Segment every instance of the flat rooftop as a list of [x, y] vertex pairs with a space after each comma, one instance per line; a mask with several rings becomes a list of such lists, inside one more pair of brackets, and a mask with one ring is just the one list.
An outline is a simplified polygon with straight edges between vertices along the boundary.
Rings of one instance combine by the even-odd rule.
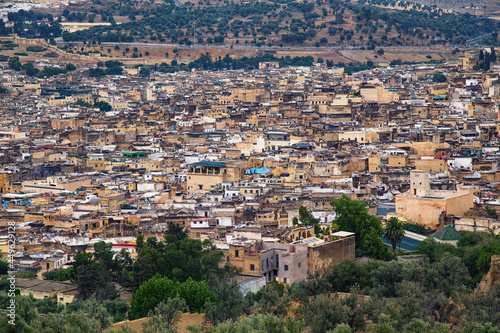
[[76, 288], [76, 284], [74, 284], [67, 282], [63, 282], [44, 280], [31, 279], [27, 279], [17, 278], [16, 281], [16, 287], [26, 290], [36, 292], [45, 292], [50, 293], [56, 291], [64, 291], [69, 289]]

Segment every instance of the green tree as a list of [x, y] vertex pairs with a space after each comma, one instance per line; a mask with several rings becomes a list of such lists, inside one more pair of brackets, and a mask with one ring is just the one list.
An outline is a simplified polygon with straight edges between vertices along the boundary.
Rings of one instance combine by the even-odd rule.
[[205, 318], [215, 325], [230, 319], [236, 320], [245, 309], [245, 301], [238, 284], [235, 280], [223, 279], [217, 279], [212, 282], [211, 288], [215, 295], [215, 300], [207, 302], [206, 307]]
[[148, 315], [149, 319], [143, 324], [143, 333], [173, 333], [177, 332], [175, 325], [180, 322], [182, 313], [189, 310], [184, 299], [177, 296], [164, 301], [161, 301], [154, 309], [149, 311]]
[[214, 37], [214, 43], [216, 43], [220, 44], [224, 43], [225, 37], [221, 35]]
[[459, 239], [456, 245], [460, 248], [473, 246], [474, 247], [478, 245], [485, 245], [487, 244], [494, 239], [490, 233], [482, 232], [475, 232], [461, 231]]
[[445, 243], [441, 243], [436, 241], [432, 238], [427, 238], [418, 245], [415, 252], [419, 254], [425, 254], [432, 264], [434, 261], [440, 261], [443, 256], [447, 253], [454, 254], [458, 251], [456, 249], [453, 245]]
[[267, 283], [265, 287], [260, 290], [257, 294], [259, 299], [257, 304], [260, 308], [261, 313], [265, 313], [277, 315], [283, 315], [288, 313], [288, 308], [290, 304], [290, 298], [284, 285], [275, 281]]
[[177, 233], [165, 235], [165, 242], [159, 242], [156, 238], [151, 237], [143, 245], [133, 266], [132, 280], [133, 288], [137, 288], [144, 282], [150, 279], [157, 274], [160, 276], [167, 277], [174, 281], [184, 282], [190, 277], [194, 280], [199, 281], [204, 280], [209, 281], [216, 277], [221, 277], [227, 274], [234, 274], [228, 264], [220, 269], [219, 264], [224, 256], [222, 251], [218, 250], [212, 242], [208, 240], [202, 241], [187, 238], [179, 239], [184, 233]]
[[[479, 291], [465, 295], [462, 299], [464, 307], [460, 313], [460, 321], [459, 327], [463, 327], [458, 331], [466, 332], [464, 328], [468, 326], [477, 326], [477, 324], [487, 324], [489, 323], [498, 328], [500, 325], [500, 317], [497, 310], [500, 305], [500, 285], [497, 281], [488, 291]], [[468, 332], [476, 332], [472, 329], [467, 331]], [[481, 330], [477, 331], [481, 333]]]
[[[0, 315], [0, 332], [73, 332], [88, 333], [101, 332], [108, 328], [112, 321], [106, 309], [96, 300], [83, 301], [77, 300], [70, 304], [66, 309], [59, 307], [49, 299], [40, 300], [36, 299], [32, 296], [26, 296], [16, 295], [16, 316], [15, 327], [7, 323], [8, 318], [4, 315]], [[9, 303], [11, 299], [4, 293], [0, 293], [0, 304], [4, 295]]]
[[325, 277], [320, 277], [318, 276], [311, 280], [306, 280], [300, 281], [289, 286], [288, 291], [291, 299], [299, 301], [304, 303], [308, 301], [310, 296], [315, 296], [321, 294], [328, 293], [332, 290], [332, 286]]
[[344, 195], [340, 198], [332, 201], [331, 204], [334, 208], [337, 215], [337, 219], [333, 222], [339, 230], [354, 232], [356, 241], [356, 251], [358, 255], [365, 255], [381, 259], [387, 259], [389, 255], [387, 246], [383, 242], [381, 237], [383, 230], [381, 222], [377, 217], [370, 215], [366, 209], [366, 203], [353, 200]]
[[403, 239], [405, 235], [405, 232], [403, 228], [403, 224], [399, 219], [395, 217], [391, 217], [386, 223], [386, 225], [384, 229], [384, 236], [392, 245], [393, 250], [395, 253], [397, 245], [400, 244]]
[[463, 292], [467, 290], [467, 285], [470, 281], [470, 277], [464, 264], [461, 262], [460, 258], [447, 253], [443, 255], [440, 261], [431, 266], [427, 271], [427, 285], [429, 289], [435, 289], [444, 294], [447, 299], [458, 293]]
[[148, 77], [150, 76], [150, 72], [149, 68], [143, 67], [141, 67], [139, 74], [139, 76], [144, 77]]
[[16, 71], [20, 71], [22, 67], [21, 63], [19, 59], [19, 57], [10, 57], [8, 63], [9, 69], [12, 69]]
[[238, 321], [231, 320], [231, 319], [220, 324], [215, 328], [214, 333], [244, 332], [253, 333], [258, 333], [262, 332], [276, 333], [280, 332], [287, 333], [303, 333], [305, 325], [304, 321], [295, 319], [288, 316], [283, 320], [279, 317], [269, 314], [257, 314], [242, 318]]
[[144, 317], [161, 302], [178, 295], [179, 283], [175, 283], [171, 280], [167, 278], [153, 278], [142, 284], [139, 288], [133, 295], [130, 303], [129, 318], [132, 320]]
[[190, 278], [189, 278], [183, 283], [179, 285], [179, 291], [180, 297], [184, 299], [189, 308], [191, 312], [196, 312], [200, 313], [204, 312], [206, 302], [214, 301], [215, 297], [214, 294], [209, 287], [205, 281], [200, 281], [198, 282]]
[[[8, 262], [4, 261], [5, 260], [0, 260], [0, 276], [8, 274], [9, 266]], [[1, 251], [0, 254], [1, 256]]]
[[99, 322], [101, 328], [105, 328], [110, 326], [113, 322], [112, 316], [109, 313], [106, 308], [101, 301], [96, 298], [91, 298], [86, 301], [81, 302], [77, 311], [79, 313], [86, 315], [86, 317], [96, 320]]
[[423, 235], [427, 235], [427, 234], [430, 230], [430, 228], [423, 225], [411, 222], [407, 222], [403, 223], [403, 229], [412, 232], [417, 233]]
[[61, 281], [63, 281], [70, 280], [72, 276], [72, 267], [69, 267], [71, 268], [48, 271], [43, 273], [43, 277], [48, 280]]
[[116, 289], [112, 281], [112, 274], [106, 267], [95, 262], [93, 262], [88, 265], [82, 266], [78, 268], [77, 277], [78, 296], [83, 299], [87, 299], [93, 296], [100, 300], [113, 299], [118, 296]]
[[66, 71], [72, 71], [76, 70], [76, 66], [74, 64], [70, 63], [68, 63], [65, 68], [66, 68]]
[[319, 220], [313, 217], [312, 211], [308, 210], [306, 207], [302, 206], [300, 206], [299, 209], [299, 220], [302, 224], [307, 225], [314, 225], [319, 223]]
[[38, 74], [39, 70], [35, 67], [34, 67], [33, 63], [26, 63], [22, 65], [22, 70], [25, 71], [28, 76], [34, 76]]
[[326, 332], [329, 333], [352, 333], [352, 330], [349, 325], [345, 324], [342, 323], [342, 324], [337, 325], [334, 330]]
[[347, 324], [349, 316], [350, 309], [339, 300], [338, 297], [332, 297], [323, 294], [317, 296], [309, 303], [307, 307], [301, 310], [301, 316], [311, 327], [313, 333], [322, 333], [336, 328], [337, 325], [342, 324]]
[[139, 234], [136, 239], [136, 252], [139, 253], [140, 253], [144, 246], [144, 236], [143, 234]]
[[45, 77], [50, 77], [61, 74], [66, 73], [66, 72], [64, 69], [56, 67], [52, 67], [48, 66], [49, 67], [45, 67], [42, 71], [35, 71], [37, 72], [37, 76], [42, 78]]
[[94, 109], [95, 108], [99, 108], [99, 110], [104, 112], [113, 110], [112, 109], [112, 106], [108, 103], [104, 101], [98, 101], [93, 104]]
[[113, 262], [112, 260], [113, 254], [111, 250], [111, 245], [104, 242], [99, 242], [94, 245], [94, 253], [81, 252], [76, 255], [71, 272], [71, 280], [76, 281], [79, 297], [85, 300], [93, 296], [100, 300], [113, 299], [117, 297], [117, 292], [113, 282]]
[[396, 292], [399, 284], [403, 282], [404, 278], [403, 271], [406, 267], [405, 264], [397, 260], [393, 260], [388, 263], [381, 265], [371, 272], [372, 278], [372, 287], [370, 291], [370, 294], [382, 297], [389, 297], [393, 298], [396, 297]]
[[180, 241], [187, 238], [187, 233], [184, 229], [184, 228], [174, 223], [170, 223], [172, 224], [169, 224], [166, 232], [164, 233], [167, 235], [174, 235], [176, 240], [179, 241]]
[[111, 317], [112, 315], [113, 321], [114, 323], [124, 321], [126, 318], [129, 307], [127, 302], [120, 299], [115, 299], [113, 300], [106, 300], [102, 303], [108, 312]]
[[432, 77], [433, 82], [440, 83], [448, 82], [447, 81], [446, 77], [443, 73], [437, 72], [436, 71], [433, 75], [433, 79]]
[[129, 317], [132, 319], [137, 319], [145, 316], [152, 310], [162, 301], [166, 302], [168, 299], [180, 296], [186, 303], [189, 308], [192, 312], [203, 312], [205, 308], [205, 304], [215, 300], [214, 294], [210, 289], [205, 281], [201, 281], [197, 282], [190, 278], [183, 283], [175, 282], [167, 278], [154, 278], [142, 284], [137, 291], [133, 294], [130, 306]]
[[126, 249], [122, 249], [119, 253], [117, 253], [114, 259], [114, 266], [115, 268], [113, 272], [115, 278], [117, 282], [127, 286], [131, 285], [132, 277], [133, 264], [133, 260], [129, 253]]

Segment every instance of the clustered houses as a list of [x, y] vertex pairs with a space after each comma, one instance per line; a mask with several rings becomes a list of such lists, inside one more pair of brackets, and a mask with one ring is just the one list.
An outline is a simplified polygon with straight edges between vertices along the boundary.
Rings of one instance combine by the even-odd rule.
[[[15, 258], [18, 268], [39, 273], [64, 266], [80, 251], [103, 239], [113, 243], [113, 250], [128, 249], [134, 251], [135, 238], [139, 233], [159, 236], [172, 224], [182, 226], [193, 239], [210, 239], [226, 253], [225, 260], [241, 269], [244, 276], [258, 277], [264, 282], [276, 279], [284, 283], [292, 283], [324, 272], [329, 265], [354, 256], [353, 235], [341, 231], [318, 239], [313, 228], [291, 224], [302, 205], [311, 211], [324, 229], [337, 218], [329, 202], [343, 195], [369, 203], [369, 212], [384, 218], [396, 216], [404, 220], [421, 223], [436, 232], [451, 224], [458, 230], [480, 230], [498, 232], [499, 220], [493, 216], [475, 215], [473, 207], [488, 205], [492, 210], [499, 206], [500, 168], [498, 105], [500, 74], [495, 65], [489, 73], [474, 72], [475, 53], [469, 51], [459, 61], [433, 65], [407, 65], [379, 68], [347, 75], [341, 69], [324, 66], [278, 68], [276, 63], [261, 64], [258, 69], [214, 72], [197, 70], [163, 74], [152, 69], [150, 78], [137, 76], [137, 70], [97, 79], [89, 78], [84, 69], [50, 78], [31, 78], [10, 70], [2, 63], [0, 84], [10, 92], [0, 95], [0, 204], [1, 246], [6, 253], [7, 223], [15, 221], [18, 239]], [[111, 104], [112, 111], [102, 111], [89, 105], [97, 100]], [[432, 82], [435, 72], [444, 73], [448, 82]]]

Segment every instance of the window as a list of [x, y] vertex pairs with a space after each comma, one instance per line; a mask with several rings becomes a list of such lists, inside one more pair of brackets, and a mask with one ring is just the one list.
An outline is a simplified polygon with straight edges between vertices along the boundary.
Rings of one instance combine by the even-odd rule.
[[239, 257], [239, 250], [235, 250], [235, 257]]
[[254, 271], [255, 269], [255, 268], [254, 264], [250, 264], [250, 271]]
[[287, 278], [284, 278], [284, 284], [287, 284]]
[[269, 260], [270, 259], [266, 258], [266, 268], [269, 268]]
[[298, 265], [299, 268], [301, 268], [301, 262], [299, 262]]
[[228, 255], [226, 258], [227, 263], [228, 262], [230, 262], [230, 258]]
[[288, 271], [288, 265], [284, 265], [284, 270], [287, 271]]
[[196, 237], [200, 237], [200, 233], [198, 231], [196, 234]]

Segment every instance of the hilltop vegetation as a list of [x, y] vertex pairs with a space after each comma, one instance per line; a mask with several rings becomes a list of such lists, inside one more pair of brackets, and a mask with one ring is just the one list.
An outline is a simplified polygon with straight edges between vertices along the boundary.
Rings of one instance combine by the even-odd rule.
[[360, 4], [332, 0], [328, 1], [300, 2], [280, 0], [264, 1], [252, 3], [238, 3], [226, 1], [213, 2], [201, 0], [197, 5], [187, 2], [183, 7], [177, 7], [173, 4], [159, 7], [156, 15], [117, 26], [93, 28], [89, 30], [63, 35], [66, 41], [84, 40], [91, 41], [106, 41], [116, 34], [125, 34], [129, 40], [131, 36], [135, 41], [158, 40], [190, 43], [194, 41], [198, 43], [250, 43], [258, 45], [276, 44], [297, 45], [366, 45], [370, 47], [378, 45], [423, 45], [449, 43], [463, 43], [468, 38], [494, 31], [496, 22], [475, 16], [444, 12], [437, 8], [429, 6], [408, 6], [400, 1], [394, 3], [409, 8], [401, 10], [389, 10], [372, 5], [372, 3]]
[[[201, 43], [220, 43], [267, 45], [317, 45], [329, 45], [362, 46], [373, 49], [377, 46], [453, 44], [463, 43], [469, 38], [493, 32], [497, 29], [497, 22], [472, 15], [447, 12], [435, 7], [398, 1], [378, 0], [363, 0], [353, 4], [349, 1], [323, 0], [299, 2], [288, 0], [268, 0], [242, 3], [226, 0], [202, 0], [197, 3], [187, 2], [180, 7], [168, 0], [160, 4], [155, 3], [142, 6], [133, 1], [124, 1], [105, 3], [96, 0], [89, 8], [70, 6], [60, 14], [69, 20], [96, 22], [98, 20], [112, 24], [72, 33], [66, 32], [62, 34], [65, 41], [80, 41], [92, 43], [107, 42], [174, 42], [182, 44]], [[26, 23], [41, 18], [50, 21], [54, 18], [50, 15], [35, 15], [31, 12], [22, 12], [11, 16], [15, 23], [14, 30], [22, 35], [38, 35], [46, 39], [61, 33], [57, 22], [41, 25], [34, 29]], [[0, 34], [7, 34], [9, 29], [1, 26]], [[398, 10], [383, 8], [379, 6], [398, 6]], [[116, 16], [122, 17], [122, 24], [116, 24]]]

